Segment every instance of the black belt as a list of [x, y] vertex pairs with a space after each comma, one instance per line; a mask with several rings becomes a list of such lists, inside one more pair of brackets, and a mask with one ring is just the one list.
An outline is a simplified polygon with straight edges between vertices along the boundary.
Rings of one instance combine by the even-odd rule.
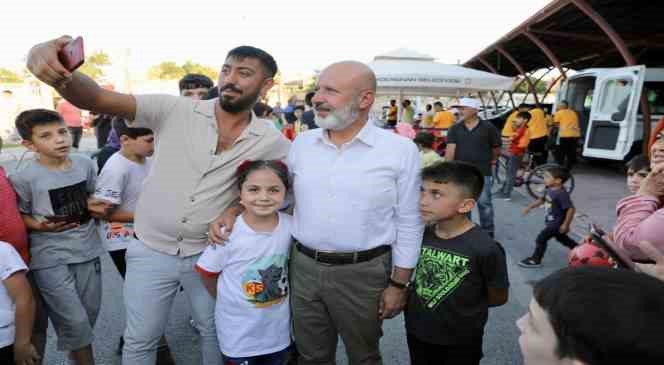
[[380, 256], [390, 251], [392, 246], [386, 245], [379, 246], [369, 250], [354, 252], [332, 252], [320, 251], [309, 248], [296, 241], [296, 248], [302, 253], [318, 262], [329, 265], [343, 265], [359, 263], [368, 261]]

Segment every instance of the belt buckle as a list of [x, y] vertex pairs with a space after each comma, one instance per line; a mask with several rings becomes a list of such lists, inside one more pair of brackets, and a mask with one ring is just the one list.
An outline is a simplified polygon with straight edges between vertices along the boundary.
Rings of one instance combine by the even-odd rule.
[[328, 266], [333, 266], [333, 264], [320, 261], [319, 254], [322, 253], [326, 253], [323, 251], [315, 250], [314, 255], [314, 261], [321, 265]]

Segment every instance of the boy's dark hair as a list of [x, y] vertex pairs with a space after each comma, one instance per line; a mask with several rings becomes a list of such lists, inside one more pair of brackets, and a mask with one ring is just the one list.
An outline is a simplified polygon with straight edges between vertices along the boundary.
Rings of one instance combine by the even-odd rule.
[[294, 107], [293, 110], [293, 111], [298, 110], [304, 111], [305, 109], [306, 108], [302, 105], [298, 105]]
[[569, 170], [564, 167], [560, 166], [553, 166], [546, 168], [546, 170], [545, 171], [549, 173], [554, 179], [560, 179], [562, 184], [563, 183], [564, 183], [569, 179], [570, 175]]
[[210, 89], [214, 84], [212, 80], [208, 77], [201, 74], [197, 74], [191, 73], [184, 76], [179, 82], [179, 89], [181, 93], [183, 90], [203, 88]]
[[119, 139], [124, 135], [132, 139], [140, 137], [154, 134], [152, 130], [147, 128], [134, 128], [128, 127], [124, 118], [114, 117], [111, 122], [113, 128], [116, 132]]
[[626, 168], [629, 170], [635, 171], [636, 172], [642, 170], [646, 170], [650, 171], [650, 162], [647, 156], [642, 154], [639, 154], [634, 157], [626, 164]]
[[57, 112], [46, 109], [32, 109], [21, 112], [15, 119], [15, 126], [19, 134], [23, 140], [31, 141], [33, 131], [34, 127], [44, 125], [56, 123], [64, 123], [63, 119]]
[[408, 106], [411, 105], [411, 101], [409, 99], [405, 99], [403, 102], [403, 104]]
[[517, 118], [521, 118], [527, 121], [529, 121], [530, 120], [532, 116], [531, 116], [530, 112], [526, 111], [522, 112], [518, 112], [516, 116]]
[[522, 103], [518, 105], [518, 109], [525, 109], [523, 108], [529, 109], [529, 105], [524, 103]]
[[246, 160], [236, 169], [236, 175], [238, 179], [238, 187], [241, 191], [242, 186], [250, 173], [258, 170], [265, 169], [273, 171], [279, 178], [285, 186], [287, 191], [289, 190], [289, 178], [288, 167], [282, 162], [278, 160], [258, 160], [254, 161]]
[[484, 177], [481, 171], [473, 165], [465, 162], [457, 161], [451, 161], [447, 162], [440, 162], [422, 169], [421, 176], [423, 181], [428, 180], [437, 183], [451, 183], [464, 191], [468, 197], [477, 200], [481, 194], [484, 187]]
[[589, 365], [646, 364], [664, 364], [664, 348], [660, 329], [664, 328], [664, 283], [653, 277], [631, 271], [585, 266], [580, 268], [565, 268], [547, 277], [534, 285], [534, 298], [547, 314], [558, 341], [556, 352], [559, 358], [577, 359]]
[[240, 60], [240, 61], [246, 58], [251, 58], [259, 60], [259, 61], [263, 67], [266, 74], [266, 78], [273, 78], [276, 74], [278, 70], [277, 64], [273, 57], [268, 53], [261, 49], [255, 47], [249, 46], [240, 46], [231, 50], [227, 55], [227, 59], [230, 58]]
[[442, 102], [438, 101], [437, 101], [432, 105], [437, 106], [438, 106], [442, 108], [443, 106]]
[[312, 99], [315, 95], [315, 92], [310, 92], [305, 95], [305, 99], [304, 100], [306, 105], [310, 107], [312, 107], [313, 106]]
[[416, 144], [422, 147], [432, 149], [435, 139], [434, 135], [428, 132], [418, 132], [413, 141]]
[[268, 111], [269, 106], [267, 104], [260, 102], [256, 102], [258, 103], [254, 104], [253, 110], [256, 116], [261, 118], [265, 116], [267, 111]]
[[395, 104], [396, 103], [396, 99], [391, 99], [390, 102], [390, 104]]
[[209, 100], [217, 98], [219, 96], [218, 87], [212, 86], [214, 87], [209, 88], [207, 95], [202, 99], [204, 100]]

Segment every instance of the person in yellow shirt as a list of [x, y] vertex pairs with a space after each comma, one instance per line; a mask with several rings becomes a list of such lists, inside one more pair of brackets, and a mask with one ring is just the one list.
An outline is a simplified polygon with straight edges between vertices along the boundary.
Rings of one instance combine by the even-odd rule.
[[444, 161], [442, 157], [435, 151], [433, 149], [435, 138], [433, 134], [426, 132], [418, 132], [413, 141], [418, 147], [420, 151], [421, 159], [421, 167], [424, 168], [434, 164], [438, 162]]
[[425, 112], [422, 116], [422, 120], [420, 126], [425, 128], [429, 128], [433, 127], [433, 121], [435, 112], [432, 110], [432, 106], [431, 104], [427, 104], [425, 108]]
[[435, 114], [433, 119], [433, 123], [435, 128], [445, 129], [449, 129], [455, 124], [456, 120], [454, 114], [449, 111], [444, 111], [442, 102], [435, 102], [434, 105]]
[[556, 160], [558, 164], [565, 167], [570, 171], [576, 161], [578, 142], [581, 135], [578, 116], [576, 112], [568, 107], [567, 101], [563, 100], [559, 104], [556, 112], [554, 116], [554, 124], [559, 127], [559, 145], [555, 154]]
[[[548, 129], [544, 111], [538, 107], [530, 109], [531, 119], [527, 124], [530, 138], [529, 150], [533, 155], [533, 159], [536, 166], [546, 163], [548, 159], [547, 143], [548, 139]], [[519, 108], [521, 109], [521, 104]]]
[[508, 116], [501, 132], [501, 137], [503, 148], [503, 150], [507, 150], [511, 143], [511, 138], [515, 131], [513, 126], [516, 120], [518, 114], [522, 112], [528, 112], [528, 108], [526, 104], [521, 104], [518, 108], [514, 109], [510, 115]]

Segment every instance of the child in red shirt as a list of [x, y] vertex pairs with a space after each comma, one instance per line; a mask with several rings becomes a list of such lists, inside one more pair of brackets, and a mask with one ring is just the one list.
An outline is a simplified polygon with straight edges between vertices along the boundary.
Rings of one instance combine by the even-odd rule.
[[526, 111], [518, 113], [513, 123], [513, 128], [514, 132], [511, 138], [511, 142], [508, 150], [509, 160], [508, 160], [506, 177], [504, 183], [497, 196], [498, 199], [511, 200], [511, 195], [515, 182], [516, 176], [530, 141], [528, 131], [527, 124], [531, 117], [530, 113]]

